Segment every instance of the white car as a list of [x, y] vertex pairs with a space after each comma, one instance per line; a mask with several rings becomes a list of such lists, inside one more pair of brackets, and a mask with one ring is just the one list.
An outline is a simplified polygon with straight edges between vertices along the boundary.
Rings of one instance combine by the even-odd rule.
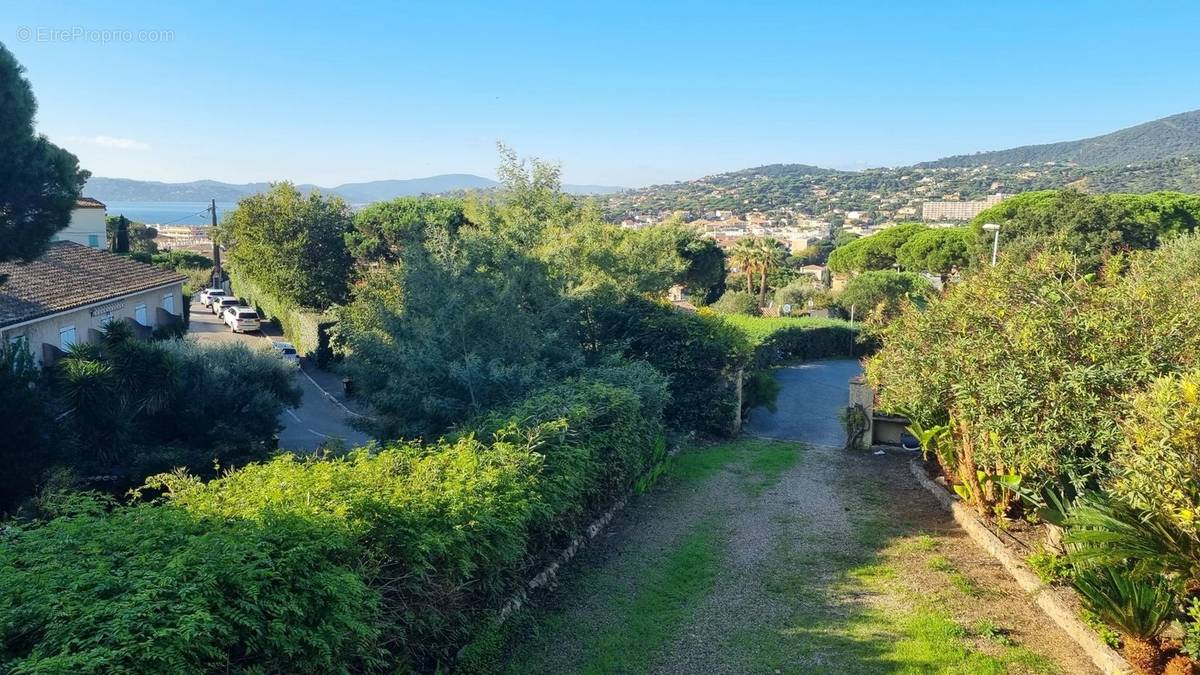
[[236, 306], [225, 309], [222, 315], [225, 323], [230, 327], [233, 332], [253, 332], [261, 329], [259, 316], [255, 310], [251, 308], [239, 306]]
[[221, 288], [206, 288], [200, 292], [199, 298], [200, 302], [203, 306], [208, 307], [219, 297], [225, 296], [226, 292]]
[[285, 360], [292, 363], [299, 364], [299, 356], [296, 348], [291, 342], [276, 341], [272, 341], [271, 346], [274, 352]]
[[226, 309], [240, 305], [238, 298], [231, 296], [218, 296], [213, 299], [211, 306], [212, 312], [222, 318]]

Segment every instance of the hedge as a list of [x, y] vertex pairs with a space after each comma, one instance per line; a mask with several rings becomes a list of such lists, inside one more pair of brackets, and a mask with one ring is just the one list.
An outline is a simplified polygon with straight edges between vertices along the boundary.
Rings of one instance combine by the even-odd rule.
[[350, 673], [380, 665], [379, 597], [353, 568], [356, 547], [343, 528], [328, 528], [304, 519], [273, 514], [258, 521], [206, 518], [176, 507], [123, 506], [106, 513], [100, 501], [40, 527], [7, 526], [0, 538], [0, 671], [7, 673], [300, 672]]
[[766, 368], [785, 362], [861, 356], [874, 350], [874, 342], [863, 342], [859, 327], [844, 321], [835, 319], [774, 317], [724, 316], [724, 320], [744, 333], [754, 348], [753, 364], [755, 368]]
[[[453, 438], [427, 444], [412, 442], [360, 449], [338, 458], [282, 456], [240, 469], [207, 483], [181, 473], [158, 476], [150, 485], [166, 491], [164, 506], [119, 507], [110, 513], [66, 517], [0, 538], [0, 669], [17, 671], [252, 672], [438, 671], [451, 666], [459, 649], [490, 629], [497, 610], [544, 555], [597, 509], [628, 489], [665, 451], [659, 414], [668, 399], [665, 379], [645, 365], [605, 368], [539, 392], [502, 413], [479, 420]], [[477, 667], [487, 650], [472, 650]]]
[[318, 310], [297, 306], [266, 291], [254, 282], [240, 274], [232, 266], [227, 269], [234, 294], [256, 308], [261, 317], [278, 322], [285, 336], [295, 345], [302, 356], [315, 359], [318, 367], [326, 367], [331, 356], [329, 345], [329, 329], [335, 324], [328, 315]]

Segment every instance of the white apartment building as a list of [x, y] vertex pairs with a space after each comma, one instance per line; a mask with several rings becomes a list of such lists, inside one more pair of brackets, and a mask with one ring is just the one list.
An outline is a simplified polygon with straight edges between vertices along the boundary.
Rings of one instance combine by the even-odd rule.
[[83, 197], [76, 200], [76, 204], [71, 214], [70, 222], [68, 226], [54, 235], [51, 241], [69, 241], [96, 249], [106, 249], [108, 245], [106, 233], [106, 205], [99, 201], [88, 197]]

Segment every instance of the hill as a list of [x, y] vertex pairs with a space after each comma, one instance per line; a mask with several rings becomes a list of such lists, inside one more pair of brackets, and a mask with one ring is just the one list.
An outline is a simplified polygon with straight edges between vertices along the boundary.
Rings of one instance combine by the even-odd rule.
[[1050, 162], [1071, 163], [1086, 167], [1110, 166], [1162, 161], [1167, 159], [1200, 155], [1200, 110], [1178, 114], [1091, 138], [1039, 145], [1030, 145], [1004, 150], [954, 156], [917, 165], [926, 168], [1039, 164]]
[[680, 210], [690, 219], [723, 220], [726, 213], [759, 212], [774, 220], [840, 222], [844, 212], [858, 211], [875, 220], [909, 220], [919, 218], [924, 201], [981, 199], [985, 195], [1071, 187], [1091, 192], [1149, 192], [1163, 190], [1200, 193], [1200, 111], [1191, 111], [1088, 139], [946, 158], [905, 167], [841, 171], [801, 164], [775, 164], [708, 176], [699, 179], [632, 190], [601, 198], [605, 213], [612, 219], [658, 217]]
[[[84, 194], [105, 201], [136, 202], [199, 202], [214, 199], [220, 202], [232, 202], [248, 195], [266, 191], [270, 184], [261, 182], [238, 184], [209, 180], [174, 183], [103, 177], [91, 177], [85, 186]], [[348, 183], [329, 188], [308, 184], [297, 185], [301, 190], [308, 191], [315, 189], [327, 194], [337, 194], [353, 204], [362, 204], [405, 196], [491, 189], [497, 185], [495, 180], [471, 174], [445, 174], [421, 178]], [[619, 187], [587, 185], [563, 185], [564, 190], [573, 194], [607, 194], [624, 190]]]

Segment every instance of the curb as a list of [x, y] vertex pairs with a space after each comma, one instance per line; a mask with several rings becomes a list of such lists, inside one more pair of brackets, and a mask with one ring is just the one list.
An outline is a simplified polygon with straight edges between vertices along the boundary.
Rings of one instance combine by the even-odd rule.
[[[623, 509], [634, 495], [635, 490], [630, 489], [584, 529], [583, 533], [573, 538], [570, 543], [564, 548], [535, 576], [527, 582], [524, 588], [517, 590], [501, 608], [498, 617], [501, 624], [513, 613], [520, 610], [534, 592], [554, 582], [561, 567], [567, 563], [584, 547], [607, 527], [615, 516]], [[677, 445], [668, 449], [662, 462], [667, 462], [681, 450]], [[643, 477], [651, 474], [655, 469], [651, 468]]]
[[350, 409], [332, 394], [326, 390], [313, 378], [301, 366], [299, 370], [318, 390], [322, 392], [327, 399], [346, 413], [357, 418], [367, 418], [367, 416], [356, 412]]
[[1045, 584], [992, 532], [958, 499], [928, 477], [921, 462], [915, 459], [909, 462], [909, 468], [920, 484], [935, 497], [978, 546], [996, 558], [1022, 589], [1032, 597], [1040, 609], [1062, 630], [1070, 637], [1101, 671], [1107, 675], [1127, 675], [1132, 672], [1128, 662], [1117, 652], [1100, 640], [1093, 630], [1078, 618], [1072, 608], [1068, 606]]

